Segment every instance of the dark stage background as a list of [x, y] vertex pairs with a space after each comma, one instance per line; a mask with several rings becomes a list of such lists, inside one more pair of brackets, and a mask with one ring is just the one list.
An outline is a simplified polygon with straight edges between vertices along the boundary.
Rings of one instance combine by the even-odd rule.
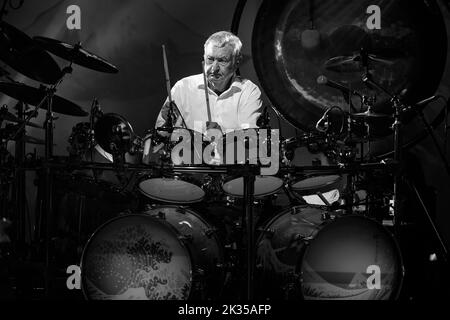
[[[53, 0], [43, 0], [39, 1], [25, 0], [20, 10], [10, 10], [4, 20], [31, 36], [42, 36], [57, 39], [71, 44], [81, 41], [84, 48], [106, 59], [119, 69], [119, 74], [105, 74], [74, 65], [72, 75], [68, 75], [56, 93], [89, 111], [93, 98], [98, 98], [103, 111], [117, 113], [125, 117], [138, 135], [143, 135], [147, 129], [153, 128], [157, 115], [166, 96], [166, 92], [161, 45], [166, 44], [172, 84], [183, 77], [200, 72], [204, 41], [212, 33], [219, 30], [229, 30], [238, 1], [174, 0], [98, 0], [94, 1], [80, 0], [61, 1]], [[409, 154], [418, 160], [413, 165], [413, 171], [422, 171], [425, 184], [435, 194], [435, 223], [448, 244], [450, 240], [450, 180], [429, 136], [409, 149]], [[261, 0], [249, 0], [244, 9], [239, 27], [239, 35], [243, 42], [244, 61], [240, 69], [242, 75], [261, 85], [252, 60], [252, 35], [255, 19]], [[59, 114], [56, 121], [55, 138], [55, 155], [68, 155], [68, 139], [74, 125], [80, 122], [88, 121], [88, 117], [73, 117]], [[448, 50], [444, 69], [435, 93], [450, 98], [450, 50]], [[70, 15], [65, 12], [69, 5], [78, 5], [81, 10], [81, 30], [67, 30], [66, 21]], [[33, 183], [34, 173], [27, 172], [27, 203], [31, 213], [34, 209], [37, 192]], [[404, 140], [413, 138], [423, 131], [423, 126], [417, 118], [404, 127]], [[392, 150], [391, 135], [373, 145], [374, 154], [382, 154]], [[429, 104], [425, 109], [426, 118], [430, 120], [443, 108], [443, 102], [439, 99]], [[444, 1], [437, 1], [444, 19], [447, 36], [450, 35], [450, 15]], [[36, 87], [40, 84], [17, 73], [1, 63], [10, 72], [15, 80]], [[300, 132], [286, 121], [282, 121], [283, 136], [290, 137]], [[435, 131], [441, 146], [449, 152], [449, 147], [444, 145], [444, 122]], [[0, 105], [6, 104], [12, 113], [16, 101], [0, 93]], [[43, 146], [27, 144], [27, 152], [35, 151], [39, 157], [45, 155]], [[43, 139], [45, 131], [27, 127], [27, 135]], [[40, 111], [34, 122], [43, 123], [46, 112]], [[274, 128], [278, 126], [275, 115], [271, 112], [271, 123]], [[61, 67], [65, 65], [65, 61], [54, 56]], [[14, 144], [10, 143], [8, 149], [14, 155]], [[270, 103], [265, 93], [264, 104]], [[34, 216], [30, 215], [32, 226]]]

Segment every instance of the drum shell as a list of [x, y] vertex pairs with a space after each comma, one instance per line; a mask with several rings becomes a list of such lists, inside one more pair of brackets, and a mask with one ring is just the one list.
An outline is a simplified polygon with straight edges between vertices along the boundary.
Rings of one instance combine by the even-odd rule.
[[185, 246], [189, 249], [192, 258], [194, 287], [190, 297], [193, 299], [206, 299], [217, 298], [220, 294], [221, 287], [223, 283], [224, 274], [223, 269], [225, 261], [222, 241], [217, 227], [211, 224], [211, 220], [205, 220], [201, 215], [194, 211], [184, 207], [163, 205], [165, 206], [156, 206], [143, 212], [146, 214], [166, 221], [176, 229]]
[[[262, 229], [257, 242], [257, 281], [261, 298], [267, 299], [300, 300], [306, 299], [329, 300], [358, 299], [395, 299], [399, 294], [402, 284], [404, 271], [402, 257], [396, 241], [384, 227], [372, 219], [355, 215], [330, 214], [318, 207], [298, 206], [283, 211], [266, 223]], [[382, 271], [382, 291], [355, 287], [368, 280], [367, 266], [379, 264]], [[322, 270], [324, 265], [328, 268], [327, 272]], [[390, 267], [392, 272], [385, 272]]]
[[[87, 300], [96, 300], [149, 299], [149, 296], [158, 299], [186, 299], [191, 292], [192, 268], [189, 250], [177, 237], [177, 230], [168, 223], [147, 215], [137, 214], [131, 214], [114, 218], [105, 223], [96, 230], [87, 243], [84, 249], [81, 261], [82, 290]], [[159, 292], [152, 292], [159, 284], [163, 286], [168, 284], [166, 295], [161, 296]], [[184, 272], [172, 269], [182, 266]], [[173, 261], [176, 265], [163, 266]], [[158, 236], [158, 240], [152, 241], [154, 236]], [[158, 234], [153, 230], [156, 225]]]
[[[111, 224], [123, 223], [122, 229], [127, 231], [117, 239], [119, 233], [113, 234], [113, 240], [119, 247], [123, 245], [123, 239], [132, 239], [136, 234], [136, 228], [151, 229], [155, 231], [166, 230], [168, 238], [147, 244], [144, 248], [152, 248], [156, 245], [166, 246], [167, 252], [178, 252], [178, 264], [171, 267], [184, 271], [181, 275], [176, 275], [179, 279], [172, 283], [171, 288], [179, 289], [175, 299], [203, 299], [216, 297], [220, 292], [223, 276], [221, 266], [224, 262], [222, 247], [210, 224], [193, 211], [174, 206], [159, 206], [147, 210], [139, 214], [131, 214], [110, 220], [96, 230], [88, 242], [83, 252], [82, 263], [82, 277], [83, 291], [87, 299], [92, 298], [89, 294], [87, 278], [103, 269], [97, 266], [93, 267], [89, 263], [88, 259], [98, 253], [97, 246], [98, 238], [102, 238], [104, 230]], [[110, 278], [103, 281], [103, 285], [110, 286], [112, 282], [119, 281], [128, 274], [122, 270], [116, 274], [115, 280]], [[130, 247], [136, 247], [146, 237], [139, 239], [134, 237], [134, 243], [129, 244], [127, 253]], [[107, 299], [125, 298], [119, 294], [107, 296]], [[153, 295], [164, 299], [165, 295], [161, 295], [156, 288]], [[157, 274], [158, 267], [152, 276], [163, 278], [164, 274]], [[146, 255], [147, 259], [153, 260], [155, 252], [151, 251], [150, 257]], [[130, 219], [139, 219], [139, 223], [130, 223]], [[137, 250], [131, 259], [137, 259], [136, 254], [143, 251]], [[183, 288], [176, 287], [185, 280]], [[159, 287], [159, 291], [163, 291], [170, 288]], [[118, 259], [115, 256], [107, 259]], [[85, 271], [86, 268], [95, 269]], [[186, 275], [189, 269], [189, 276]], [[92, 250], [92, 244], [95, 244]]]

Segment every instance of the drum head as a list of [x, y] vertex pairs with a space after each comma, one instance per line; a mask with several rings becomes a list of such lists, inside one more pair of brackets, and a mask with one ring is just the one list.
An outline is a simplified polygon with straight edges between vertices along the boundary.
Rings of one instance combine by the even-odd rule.
[[403, 273], [403, 265], [399, 249], [395, 240], [381, 224], [361, 216], [346, 216], [337, 219], [323, 228], [307, 248], [301, 263], [301, 282], [303, 298], [314, 300], [386, 300], [396, 298], [400, 290]]
[[142, 181], [139, 184], [139, 190], [148, 197], [155, 200], [181, 204], [198, 202], [203, 200], [205, 193], [202, 188], [192, 183], [179, 179], [161, 177], [163, 178], [153, 178]]
[[103, 225], [96, 231], [88, 242], [83, 252], [81, 265], [82, 273], [82, 289], [86, 298], [94, 300], [167, 300], [171, 299], [180, 300], [188, 298], [191, 288], [192, 269], [189, 251], [178, 239], [175, 229], [160, 220], [144, 215], [128, 215], [111, 220]]
[[[283, 180], [277, 177], [271, 176], [256, 176], [254, 186], [254, 197], [262, 197], [270, 195], [278, 191], [283, 185]], [[242, 177], [240, 178], [233, 179], [223, 184], [223, 189], [228, 195], [236, 197], [244, 197], [244, 180]]]
[[302, 195], [307, 195], [314, 194], [318, 192], [325, 192], [329, 191], [334, 188], [338, 187], [341, 180], [341, 177], [338, 175], [328, 175], [324, 176], [320, 176], [310, 177], [299, 181], [291, 185], [292, 190]]

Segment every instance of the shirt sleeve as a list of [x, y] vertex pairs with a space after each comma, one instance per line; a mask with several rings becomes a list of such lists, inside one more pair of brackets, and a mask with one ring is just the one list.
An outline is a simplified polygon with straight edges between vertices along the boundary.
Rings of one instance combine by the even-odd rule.
[[242, 129], [249, 128], [257, 128], [257, 121], [260, 116], [262, 112], [262, 107], [261, 92], [259, 88], [255, 84], [251, 83], [245, 89], [245, 95], [243, 95], [243, 102], [239, 109], [238, 119]]

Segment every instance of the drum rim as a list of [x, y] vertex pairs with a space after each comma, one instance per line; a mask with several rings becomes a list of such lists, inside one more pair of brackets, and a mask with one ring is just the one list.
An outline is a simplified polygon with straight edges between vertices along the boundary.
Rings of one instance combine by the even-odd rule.
[[[173, 204], [164, 205], [164, 204], [153, 205], [150, 209], [146, 209], [142, 211], [142, 214], [147, 214], [148, 211], [152, 210], [156, 210], [161, 208], [165, 208], [180, 209], [193, 215], [197, 218], [205, 225], [209, 227], [211, 227], [211, 223], [210, 223], [199, 213], [191, 208], [187, 207], [185, 207]], [[213, 234], [214, 238], [216, 238], [216, 239], [220, 246], [219, 247], [221, 248], [219, 248], [222, 253], [225, 253], [224, 252], [221, 239], [214, 233]]]
[[[203, 201], [206, 195], [206, 193], [201, 186], [202, 185], [199, 181], [195, 180], [198, 183], [192, 183], [192, 181], [187, 181], [184, 179], [177, 179], [173, 177], [169, 177], [162, 175], [161, 176], [145, 177], [139, 181], [138, 180], [137, 187], [137, 188], [141, 194], [153, 200], [170, 203], [179, 204], [186, 204], [197, 203]], [[161, 198], [151, 195], [143, 190], [143, 188], [141, 188], [141, 183], [148, 180], [152, 180], [153, 179], [163, 179], [182, 180], [180, 181], [186, 182], [195, 186], [200, 189], [203, 193], [201, 197], [194, 200], [189, 200], [185, 201], [179, 200], [169, 200]]]
[[[282, 216], [291, 211], [293, 211], [297, 208], [305, 209], [306, 208], [312, 208], [321, 210], [326, 213], [326, 211], [323, 206], [313, 205], [307, 204], [300, 204], [296, 205], [288, 206], [280, 211], [274, 216], [266, 220], [262, 223], [263, 228], [260, 229], [261, 234], [259, 235], [257, 240], [257, 244], [259, 244], [260, 240], [263, 240], [261, 238], [267, 230], [269, 230], [271, 225]], [[328, 221], [323, 221], [321, 225], [326, 222]], [[298, 212], [301, 213], [301, 210]]]
[[[285, 184], [285, 182], [283, 178], [278, 176], [279, 175], [258, 175], [254, 177], [256, 178], [257, 177], [261, 178], [262, 177], [267, 177], [274, 178], [281, 181], [281, 186], [280, 186], [276, 189], [275, 190], [270, 192], [257, 195], [255, 193], [254, 198], [255, 198], [259, 199], [264, 197], [269, 196], [277, 192], [283, 188]], [[243, 178], [242, 176], [232, 175], [233, 176], [228, 176], [224, 178], [221, 184], [221, 187], [224, 193], [228, 196], [238, 198], [244, 198], [244, 195], [237, 194], [233, 194], [228, 192], [224, 189], [225, 184], [226, 184], [234, 180], [240, 179], [244, 179]]]
[[[398, 259], [399, 265], [397, 273], [400, 278], [398, 284], [398, 288], [390, 295], [388, 300], [397, 300], [402, 290], [405, 274], [405, 267], [402, 253], [398, 242], [395, 238], [394, 234], [387, 229], [384, 225], [373, 218], [353, 213], [349, 214], [344, 214], [340, 215], [337, 219], [346, 218], [357, 218], [368, 221], [372, 222], [381, 230], [386, 234], [389, 240], [393, 245], [398, 255]], [[299, 276], [300, 290], [299, 290], [304, 301], [305, 299], [302, 288], [303, 281], [302, 262], [309, 251], [310, 244], [306, 244], [306, 246], [299, 259], [298, 260], [295, 273]], [[319, 233], [323, 231], [324, 229], [329, 228], [333, 225], [332, 222], [336, 220], [331, 220], [330, 223], [321, 224], [324, 226], [315, 234], [315, 237], [311, 240], [311, 244]]]
[[[339, 189], [339, 184], [343, 181], [344, 177], [341, 175], [312, 175], [304, 178], [292, 180], [289, 184], [289, 188], [295, 193], [296, 193], [301, 196], [315, 194], [315, 192], [326, 192], [330, 191], [334, 189]], [[333, 176], [338, 177], [334, 180], [320, 185], [320, 186], [315, 187], [301, 188], [295, 188], [294, 185], [302, 181], [304, 181], [311, 178], [320, 177], [335, 177]]]
[[[91, 300], [88, 296], [86, 292], [85, 285], [85, 281], [83, 275], [83, 264], [85, 260], [85, 254], [89, 247], [92, 243], [93, 239], [98, 233], [98, 232], [109, 224], [121, 219], [132, 217], [141, 217], [150, 219], [156, 221], [160, 221], [163, 219], [158, 219], [155, 217], [141, 213], [132, 213], [130, 214], [120, 215], [111, 219], [107, 221], [102, 224], [92, 233], [84, 246], [80, 260], [81, 279], [80, 284], [83, 295], [86, 300]], [[186, 244], [178, 238], [178, 230], [166, 221], [162, 221], [163, 224], [171, 230], [174, 234], [176, 239], [183, 249], [187, 252], [189, 259], [189, 265], [190, 269], [189, 274], [190, 286], [188, 298], [192, 294], [193, 272], [192, 254], [190, 250]]]

